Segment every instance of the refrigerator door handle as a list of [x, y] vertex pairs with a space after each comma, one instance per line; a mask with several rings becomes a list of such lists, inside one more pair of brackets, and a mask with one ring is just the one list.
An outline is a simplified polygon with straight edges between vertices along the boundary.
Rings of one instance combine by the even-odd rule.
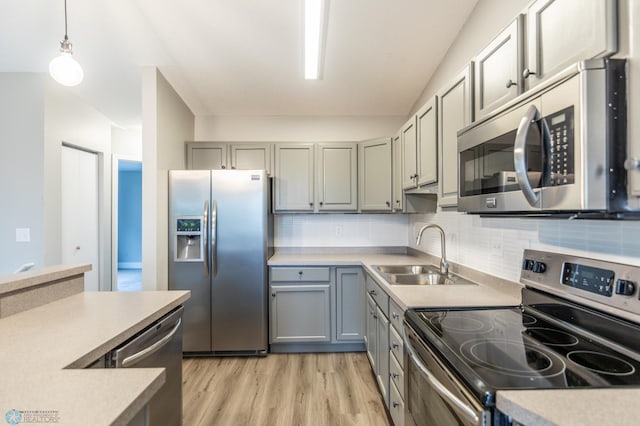
[[209, 276], [209, 259], [208, 236], [208, 219], [209, 201], [205, 200], [204, 204], [203, 217], [203, 244], [205, 252], [204, 255], [204, 260], [205, 276]]
[[218, 208], [217, 207], [217, 203], [214, 199], [212, 202], [211, 219], [211, 236], [212, 258], [212, 274], [215, 279], [217, 272], [217, 212]]

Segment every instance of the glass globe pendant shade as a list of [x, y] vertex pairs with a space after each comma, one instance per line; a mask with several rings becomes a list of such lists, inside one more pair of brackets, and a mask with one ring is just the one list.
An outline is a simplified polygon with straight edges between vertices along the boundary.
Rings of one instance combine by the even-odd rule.
[[66, 38], [61, 44], [60, 55], [52, 60], [49, 65], [49, 71], [51, 76], [59, 83], [69, 87], [78, 85], [83, 79], [84, 74], [81, 66], [72, 56], [71, 44]]

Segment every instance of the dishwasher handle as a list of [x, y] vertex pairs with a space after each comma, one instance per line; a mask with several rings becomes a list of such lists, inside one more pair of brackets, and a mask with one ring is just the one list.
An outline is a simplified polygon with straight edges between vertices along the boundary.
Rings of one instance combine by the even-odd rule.
[[156, 342], [140, 351], [136, 353], [125, 358], [122, 362], [122, 367], [130, 367], [136, 363], [144, 359], [158, 351], [168, 343], [178, 331], [180, 327], [182, 322], [182, 318], [179, 318], [176, 324], [173, 329], [162, 338]]
[[445, 400], [452, 404], [457, 410], [475, 424], [480, 424], [480, 419], [473, 409], [467, 405], [457, 397], [438, 380], [426, 367], [421, 361], [416, 351], [410, 343], [406, 333], [406, 326], [403, 322], [402, 331], [402, 337], [409, 356], [412, 362], [433, 387], [436, 392]]

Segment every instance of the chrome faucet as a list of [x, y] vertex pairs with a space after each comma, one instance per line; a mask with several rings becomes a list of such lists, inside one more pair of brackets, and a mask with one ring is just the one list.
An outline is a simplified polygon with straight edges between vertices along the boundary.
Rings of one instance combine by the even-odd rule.
[[449, 265], [446, 258], [446, 256], [445, 231], [439, 226], [435, 224], [429, 224], [421, 227], [417, 234], [416, 245], [419, 246], [423, 232], [427, 229], [432, 228], [438, 230], [440, 234], [441, 244], [441, 253], [440, 268], [440, 272], [448, 277]]

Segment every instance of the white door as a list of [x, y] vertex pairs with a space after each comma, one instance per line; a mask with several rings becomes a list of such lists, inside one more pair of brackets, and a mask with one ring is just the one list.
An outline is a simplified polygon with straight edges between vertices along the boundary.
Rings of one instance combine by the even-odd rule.
[[99, 190], [99, 171], [97, 154], [70, 147], [62, 146], [61, 174], [62, 236], [62, 263], [67, 264], [92, 264], [92, 270], [85, 273], [85, 291], [96, 291], [100, 290], [99, 237]]

